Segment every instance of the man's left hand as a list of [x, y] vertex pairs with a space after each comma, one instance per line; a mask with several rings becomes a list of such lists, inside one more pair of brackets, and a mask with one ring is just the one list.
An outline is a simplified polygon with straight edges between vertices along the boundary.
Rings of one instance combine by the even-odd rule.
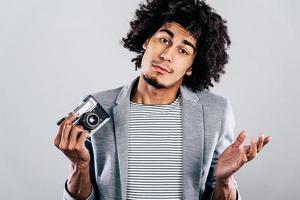
[[250, 161], [255, 158], [265, 145], [271, 141], [271, 137], [269, 136], [265, 137], [262, 133], [257, 140], [255, 139], [251, 141], [251, 145], [242, 145], [242, 144], [246, 138], [247, 134], [247, 132], [246, 131], [242, 131], [237, 138], [235, 142], [228, 147], [220, 156], [217, 165], [216, 172], [216, 176], [217, 180], [223, 180], [225, 181], [230, 179], [234, 173], [240, 169], [245, 163]]

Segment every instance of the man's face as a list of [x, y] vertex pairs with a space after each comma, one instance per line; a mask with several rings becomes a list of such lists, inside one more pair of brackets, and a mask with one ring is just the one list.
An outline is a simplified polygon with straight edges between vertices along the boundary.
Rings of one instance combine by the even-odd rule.
[[179, 24], [174, 22], [170, 22], [165, 24], [149, 39], [144, 43], [143, 47], [145, 50], [142, 60], [141, 65], [141, 72], [145, 81], [156, 88], [168, 88], [172, 86], [180, 86], [182, 82], [184, 75], [190, 76], [192, 72], [191, 66], [195, 57], [196, 53], [196, 39], [183, 27]]

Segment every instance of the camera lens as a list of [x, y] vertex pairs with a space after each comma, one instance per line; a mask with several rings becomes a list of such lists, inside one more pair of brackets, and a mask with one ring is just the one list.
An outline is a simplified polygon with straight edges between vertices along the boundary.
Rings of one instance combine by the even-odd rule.
[[90, 113], [87, 113], [84, 115], [82, 120], [83, 124], [86, 128], [91, 130], [95, 128], [99, 125], [101, 121], [98, 115], [92, 112], [88, 112]]

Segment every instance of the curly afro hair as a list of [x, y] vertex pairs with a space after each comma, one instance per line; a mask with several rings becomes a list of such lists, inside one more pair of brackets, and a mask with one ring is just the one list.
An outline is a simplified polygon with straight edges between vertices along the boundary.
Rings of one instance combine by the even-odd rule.
[[144, 4], [140, 2], [138, 10], [136, 10], [134, 19], [130, 23], [130, 29], [125, 38], [123, 37], [121, 42], [123, 46], [131, 51], [136, 52], [137, 56], [130, 61], [135, 62], [135, 70], [141, 66], [141, 61], [144, 53], [143, 44], [149, 38], [163, 25], [168, 22], [174, 22], [178, 23], [189, 31], [197, 41], [197, 52], [192, 67], [192, 76], [184, 76], [182, 84], [194, 91], [210, 90], [208, 88], [214, 86], [212, 81], [219, 82], [220, 75], [225, 73], [224, 67], [228, 60], [227, 50], [231, 42], [227, 31], [226, 20], [214, 11], [214, 9], [202, 1], [196, 0], [147, 0]]

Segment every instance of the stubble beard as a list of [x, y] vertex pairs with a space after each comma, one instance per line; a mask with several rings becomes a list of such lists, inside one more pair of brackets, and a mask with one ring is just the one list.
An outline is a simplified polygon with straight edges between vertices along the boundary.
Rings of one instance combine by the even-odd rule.
[[144, 74], [142, 75], [145, 82], [157, 89], [161, 89], [166, 88], [166, 86], [160, 83], [154, 78], [151, 77]]

